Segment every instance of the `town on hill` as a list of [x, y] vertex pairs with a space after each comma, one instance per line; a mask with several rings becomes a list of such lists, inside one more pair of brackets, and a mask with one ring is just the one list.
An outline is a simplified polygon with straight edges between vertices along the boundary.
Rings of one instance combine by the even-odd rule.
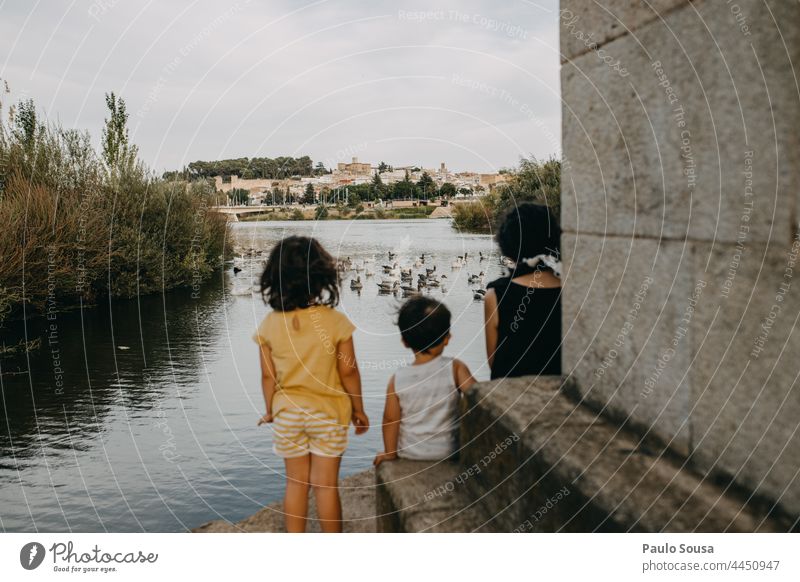
[[214, 162], [194, 162], [187, 167], [186, 173], [191, 177], [213, 179], [217, 191], [228, 195], [228, 205], [271, 205], [299, 203], [308, 204], [342, 201], [356, 195], [362, 201], [420, 198], [470, 198], [486, 194], [507, 181], [508, 175], [504, 170], [497, 173], [453, 172], [442, 162], [438, 168], [424, 168], [417, 166], [392, 166], [382, 162], [377, 165], [360, 161], [356, 156], [349, 162], [339, 162], [334, 168], [328, 169], [320, 162], [314, 167], [309, 157], [298, 158], [261, 158], [229, 160]]

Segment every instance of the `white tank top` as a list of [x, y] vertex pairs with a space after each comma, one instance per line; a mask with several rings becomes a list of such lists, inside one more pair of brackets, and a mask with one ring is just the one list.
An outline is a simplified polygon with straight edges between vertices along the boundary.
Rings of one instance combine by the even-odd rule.
[[401, 416], [398, 444], [398, 457], [417, 460], [439, 460], [447, 457], [456, 451], [458, 442], [458, 422], [460, 393], [454, 380], [453, 359], [445, 356], [440, 356], [421, 365], [410, 365], [400, 369], [395, 374], [395, 391], [400, 402]]

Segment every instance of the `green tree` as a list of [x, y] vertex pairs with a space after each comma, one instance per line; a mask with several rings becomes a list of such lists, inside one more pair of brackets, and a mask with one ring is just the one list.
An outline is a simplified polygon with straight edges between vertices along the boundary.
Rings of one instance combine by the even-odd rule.
[[519, 167], [515, 172], [510, 173], [510, 180], [497, 188], [500, 198], [500, 206], [507, 208], [515, 204], [528, 201], [548, 206], [555, 217], [560, 217], [560, 193], [561, 161], [553, 158], [541, 163], [531, 156], [531, 158], [520, 158]]
[[394, 183], [392, 195], [391, 197], [395, 199], [409, 198], [413, 198], [416, 192], [416, 188], [413, 182], [412, 183], [406, 174], [406, 179]]
[[248, 205], [249, 203], [250, 194], [248, 190], [240, 188], [234, 188], [229, 191], [228, 194], [232, 204], [239, 205]]
[[309, 183], [305, 188], [304, 197], [304, 204], [315, 204], [315, 190], [313, 184]]
[[105, 95], [106, 104], [109, 111], [109, 116], [105, 121], [105, 126], [102, 132], [102, 156], [108, 170], [113, 175], [117, 174], [119, 170], [128, 167], [134, 163], [137, 155], [137, 148], [129, 144], [129, 135], [127, 126], [128, 116], [125, 103], [122, 98], [117, 98], [115, 94], [112, 92]]
[[418, 189], [421, 197], [428, 198], [432, 196], [436, 190], [436, 185], [434, 181], [431, 177], [427, 172], [423, 172], [421, 177], [417, 184]]
[[382, 198], [380, 199], [386, 198], [386, 188], [381, 178], [380, 171], [373, 176], [372, 181], [370, 185], [370, 197], [373, 199]]
[[[545, 162], [540, 162], [532, 158], [521, 158], [517, 169], [506, 172], [509, 181], [470, 204], [455, 205], [453, 212], [453, 225], [460, 230], [488, 232], [495, 226], [498, 219], [510, 208], [523, 202], [532, 202], [548, 206], [557, 221], [560, 216], [560, 195], [561, 161], [552, 158]], [[475, 190], [482, 191], [480, 186]]]
[[439, 191], [440, 196], [444, 198], [451, 198], [456, 195], [457, 191], [455, 185], [446, 181], [441, 187]]

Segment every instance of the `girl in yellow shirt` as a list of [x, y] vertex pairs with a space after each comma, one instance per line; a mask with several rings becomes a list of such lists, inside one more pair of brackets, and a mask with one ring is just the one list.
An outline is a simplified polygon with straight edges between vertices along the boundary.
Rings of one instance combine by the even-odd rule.
[[262, 297], [273, 309], [260, 324], [254, 338], [260, 347], [263, 393], [267, 411], [257, 424], [272, 423], [274, 430], [274, 452], [285, 460], [287, 482], [284, 503], [286, 527], [289, 532], [305, 532], [310, 486], [314, 489], [321, 526], [324, 532], [340, 532], [342, 527], [338, 480], [341, 457], [346, 448], [348, 427], [353, 422], [357, 436], [368, 431], [369, 422], [363, 408], [360, 377], [351, 336], [355, 328], [346, 316], [334, 309], [339, 300], [339, 280], [334, 258], [313, 238], [294, 236], [284, 239], [273, 248], [261, 279]]

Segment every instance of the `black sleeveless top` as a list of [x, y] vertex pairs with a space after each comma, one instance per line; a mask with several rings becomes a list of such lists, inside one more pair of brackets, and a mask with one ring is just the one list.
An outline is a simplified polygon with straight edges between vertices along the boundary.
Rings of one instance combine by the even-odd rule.
[[498, 327], [498, 343], [494, 356], [490, 378], [513, 377], [527, 375], [561, 375], [561, 288], [537, 288], [513, 283], [509, 277], [503, 277], [492, 282], [486, 287], [494, 290], [497, 297], [499, 322]]

